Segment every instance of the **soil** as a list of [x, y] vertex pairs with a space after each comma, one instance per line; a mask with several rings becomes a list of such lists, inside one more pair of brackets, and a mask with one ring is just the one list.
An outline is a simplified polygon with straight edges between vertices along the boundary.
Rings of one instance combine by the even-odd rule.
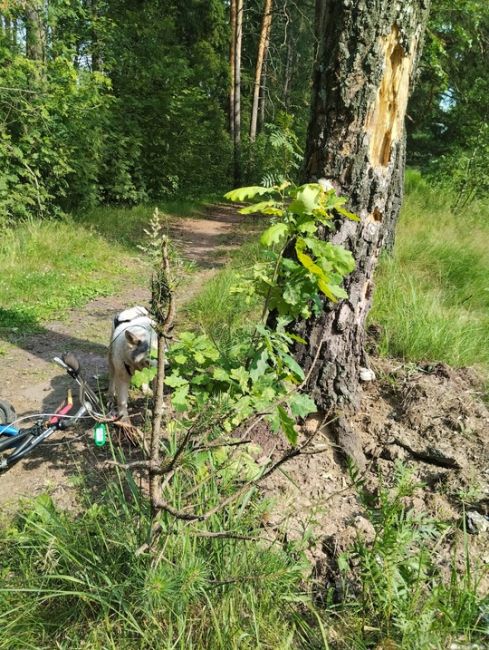
[[[399, 361], [374, 358], [370, 362], [377, 378], [363, 384], [362, 406], [351, 422], [362, 443], [369, 465], [359, 478], [365, 491], [373, 496], [381, 485], [392, 486], [399, 460], [406, 464], [420, 485], [406, 504], [449, 525], [437, 550], [438, 562], [448, 570], [452, 556], [464, 567], [464, 527], [469, 512], [480, 518], [481, 528], [468, 535], [467, 550], [480, 566], [489, 564], [489, 532], [482, 532], [489, 513], [489, 410], [482, 398], [479, 380], [471, 370], [454, 370], [445, 365], [406, 365]], [[303, 454], [287, 462], [260, 487], [271, 502], [263, 523], [268, 530], [295, 540], [309, 530], [311, 559], [316, 563], [318, 579], [327, 580], [327, 567], [333, 566], [340, 551], [350, 546], [359, 533], [371, 540], [375, 533], [327, 424], [322, 426], [322, 417], [319, 413], [304, 424], [304, 436], [314, 436], [310, 447], [321, 453]], [[19, 339], [0, 360], [1, 396], [15, 404], [19, 416], [41, 410], [49, 412], [63, 401], [70, 380], [52, 362], [52, 357], [68, 349], [78, 354], [88, 376], [106, 377], [106, 347], [114, 314], [130, 305], [147, 303], [150, 294], [142, 282], [140, 286], [128, 286], [119, 295], [98, 299], [64, 315], [64, 319], [46, 324], [41, 332]], [[77, 507], [77, 485], [83, 475], [91, 489], [97, 492], [103, 480], [103, 463], [110, 451], [93, 446], [81, 426], [77, 439], [72, 432], [60, 433], [0, 478], [0, 506], [2, 510], [15, 508], [20, 498], [48, 491], [61, 507]], [[181, 302], [190, 299], [227, 259], [229, 252], [244, 240], [252, 227], [253, 219], [245, 219], [231, 206], [211, 206], [202, 217], [180, 219], [172, 224], [172, 234], [184, 254], [197, 268], [183, 288]], [[261, 448], [259, 463], [271, 463], [287, 450], [285, 443], [260, 425], [251, 433]], [[484, 577], [479, 588], [488, 589], [489, 583]], [[141, 264], [141, 277], [147, 277], [147, 269]]]
[[[114, 315], [129, 306], [139, 304], [148, 305], [150, 294], [147, 284], [150, 270], [141, 259], [141, 284], [127, 286], [119, 294], [95, 299], [84, 306], [64, 313], [62, 319], [44, 324], [41, 331], [2, 343], [3, 354], [0, 358], [0, 397], [12, 403], [19, 417], [36, 413], [52, 413], [66, 398], [67, 389], [75, 384], [51, 359], [67, 351], [73, 351], [79, 359], [87, 377], [92, 377], [94, 385], [106, 386], [107, 362], [107, 347]], [[57, 504], [63, 507], [75, 507], [80, 476], [88, 474], [88, 483], [96, 491], [100, 483], [103, 462], [110, 453], [106, 448], [98, 449], [90, 441], [91, 429], [86, 432], [81, 428], [78, 439], [71, 432], [57, 433], [39, 447], [29, 456], [0, 477], [0, 512], [15, 508], [20, 498], [49, 492]], [[256, 218], [242, 216], [237, 211], [237, 205], [208, 205], [203, 214], [190, 218], [174, 219], [170, 226], [170, 236], [185, 258], [195, 267], [182, 284], [179, 300], [180, 305], [192, 298], [229, 257], [229, 253], [240, 245], [256, 228]]]
[[[358, 478], [366, 494], [374, 497], [381, 486], [392, 487], [400, 460], [411, 472], [417, 487], [412, 496], [405, 499], [405, 505], [420, 515], [424, 513], [448, 526], [436, 550], [436, 562], [449, 574], [453, 557], [463, 573], [466, 549], [474, 563], [481, 593], [487, 593], [489, 585], [489, 409], [482, 399], [480, 379], [469, 369], [456, 371], [443, 364], [406, 365], [398, 361], [378, 358], [370, 360], [377, 379], [364, 384], [361, 408], [350, 423], [360, 438], [368, 460], [368, 467]], [[262, 487], [264, 494], [272, 499], [264, 525], [269, 529], [283, 531], [285, 524], [288, 539], [293, 540], [310, 533], [310, 558], [315, 562], [319, 579], [328, 581], [328, 567], [334, 566], [340, 553], [351, 546], [359, 534], [368, 541], [374, 539], [375, 531], [367, 516], [364, 502], [360, 499], [333, 437], [321, 414], [315, 414], [304, 425], [304, 437], [313, 436], [310, 448], [323, 451], [297, 457], [282, 466], [282, 471], [273, 473]], [[262, 447], [262, 462], [273, 462], [287, 450], [281, 440], [273, 444], [265, 427], [255, 432], [255, 439]], [[482, 524], [478, 530], [468, 525], [471, 516]], [[473, 534], [464, 535], [464, 528]]]

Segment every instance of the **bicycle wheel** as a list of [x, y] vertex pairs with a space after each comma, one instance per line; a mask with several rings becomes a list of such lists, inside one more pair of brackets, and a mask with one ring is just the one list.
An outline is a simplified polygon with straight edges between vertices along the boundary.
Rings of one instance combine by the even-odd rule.
[[0, 400], [0, 425], [5, 425], [9, 424], [14, 421], [16, 417], [16, 413], [14, 408], [8, 401], [4, 400]]

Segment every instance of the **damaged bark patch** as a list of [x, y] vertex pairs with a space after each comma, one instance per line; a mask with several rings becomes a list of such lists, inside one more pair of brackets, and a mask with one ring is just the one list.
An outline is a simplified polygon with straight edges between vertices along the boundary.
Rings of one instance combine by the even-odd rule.
[[381, 45], [384, 55], [384, 71], [374, 103], [368, 113], [366, 123], [366, 130], [370, 137], [369, 142], [369, 157], [371, 164], [375, 167], [384, 167], [389, 164], [393, 146], [402, 137], [404, 126], [404, 118], [408, 100], [410, 79], [416, 45], [417, 35], [414, 36], [410, 54], [406, 53], [401, 43], [401, 33], [395, 24], [389, 35], [381, 39]]
[[367, 221], [369, 221], [375, 223], [381, 223], [383, 220], [383, 214], [379, 208], [375, 207], [372, 213], [367, 214]]

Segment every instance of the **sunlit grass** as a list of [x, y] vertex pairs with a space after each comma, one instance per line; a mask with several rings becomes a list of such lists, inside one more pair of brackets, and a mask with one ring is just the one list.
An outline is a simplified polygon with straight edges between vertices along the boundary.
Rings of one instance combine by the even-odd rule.
[[408, 175], [407, 194], [396, 236], [394, 256], [384, 256], [377, 274], [373, 308], [370, 319], [381, 324], [384, 330], [380, 351], [386, 355], [417, 361], [421, 360], [442, 361], [454, 366], [478, 365], [489, 375], [489, 230], [489, 204], [477, 203], [461, 212], [454, 212], [451, 208], [452, 197], [449, 192], [431, 187], [413, 172]]
[[[116, 242], [132, 249], [136, 248], [144, 239], [145, 235], [144, 231], [148, 226], [149, 221], [156, 205], [141, 205], [130, 207], [114, 207], [102, 206], [74, 215], [74, 222], [93, 229], [109, 241]], [[162, 215], [171, 215], [175, 217], [187, 217], [196, 213], [201, 203], [189, 200], [175, 200], [157, 204]]]
[[248, 276], [253, 264], [261, 258], [262, 249], [256, 239], [243, 244], [234, 254], [228, 264], [209, 280], [198, 294], [184, 308], [187, 325], [198, 329], [212, 338], [219, 347], [226, 347], [240, 339], [244, 339], [250, 333], [259, 317], [256, 296], [248, 302], [245, 294], [235, 291], [239, 288], [243, 288], [243, 277]]
[[[154, 207], [141, 205], [131, 208], [101, 207], [62, 221], [51, 220], [22, 223], [2, 233], [0, 244], [0, 331], [4, 334], [23, 334], [33, 330], [41, 323], [54, 318], [62, 318], [67, 309], [81, 306], [97, 296], [110, 295], [129, 283], [146, 284], [150, 269], [144, 259], [144, 254], [138, 247], [146, 236], [145, 232]], [[197, 202], [174, 201], [163, 204], [162, 211], [173, 216], [188, 216], [198, 206]]]
[[3, 234], [0, 244], [0, 326], [2, 330], [15, 328], [18, 333], [24, 333], [43, 321], [52, 318], [62, 318], [67, 309], [82, 305], [97, 296], [111, 294], [127, 281], [134, 281], [138, 267], [142, 263], [120, 246], [110, 242], [93, 232], [72, 222], [43, 221], [21, 224]]

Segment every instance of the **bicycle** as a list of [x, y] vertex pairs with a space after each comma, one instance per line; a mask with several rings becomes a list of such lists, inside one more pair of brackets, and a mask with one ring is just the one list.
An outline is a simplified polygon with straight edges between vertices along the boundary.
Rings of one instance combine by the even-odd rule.
[[[53, 413], [44, 413], [26, 416], [17, 419], [14, 407], [8, 402], [0, 399], [0, 473], [5, 472], [29, 454], [39, 445], [57, 431], [65, 429], [72, 426], [82, 418], [89, 418], [95, 420], [97, 424], [94, 429], [95, 444], [99, 446], [105, 443], [106, 429], [106, 423], [115, 422], [117, 418], [109, 418], [104, 415], [103, 408], [97, 395], [87, 383], [82, 373], [80, 364], [76, 356], [70, 352], [60, 358], [55, 356], [54, 361], [66, 371], [75, 381], [79, 387], [79, 396], [80, 406], [73, 416], [69, 414], [74, 406], [71, 390], [68, 389], [66, 401]], [[26, 429], [18, 428], [17, 425], [24, 421], [38, 418], [36, 422]]]

